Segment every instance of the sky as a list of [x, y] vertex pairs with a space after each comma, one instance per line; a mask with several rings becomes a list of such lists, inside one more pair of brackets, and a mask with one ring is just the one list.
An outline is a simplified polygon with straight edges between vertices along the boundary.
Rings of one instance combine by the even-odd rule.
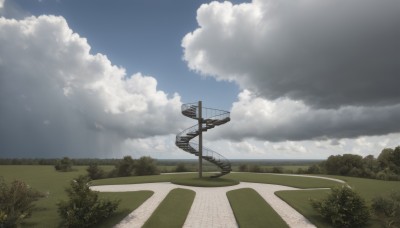
[[65, 156], [76, 158], [119, 158], [126, 155], [135, 157], [146, 156], [162, 159], [185, 159], [196, 158], [174, 146], [175, 134], [197, 123], [181, 115], [181, 104], [202, 100], [205, 107], [223, 109], [231, 112], [231, 122], [204, 133], [204, 145], [231, 159], [324, 159], [331, 155], [350, 153], [365, 156], [370, 154], [377, 156], [383, 148], [399, 146], [400, 121], [400, 1], [353, 0], [342, 2], [331, 0], [307, 0], [289, 1], [267, 0], [240, 1], [150, 0], [121, 1], [101, 0], [81, 1], [75, 0], [0, 0], [0, 158], [55, 158]]

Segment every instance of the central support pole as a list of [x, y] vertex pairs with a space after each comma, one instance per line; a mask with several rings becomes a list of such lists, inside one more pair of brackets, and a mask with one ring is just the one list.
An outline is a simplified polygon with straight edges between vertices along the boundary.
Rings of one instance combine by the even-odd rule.
[[198, 104], [198, 122], [199, 140], [199, 178], [202, 178], [202, 148], [203, 150], [202, 141], [202, 127], [203, 123], [202, 118], [202, 101], [199, 101]]

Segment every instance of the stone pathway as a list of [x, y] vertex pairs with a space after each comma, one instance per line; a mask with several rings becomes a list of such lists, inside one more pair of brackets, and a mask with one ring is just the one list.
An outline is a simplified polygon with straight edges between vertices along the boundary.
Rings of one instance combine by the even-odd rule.
[[288, 190], [301, 190], [299, 189], [285, 186], [277, 185], [254, 183], [242, 182], [238, 185], [225, 187], [216, 187], [210, 188], [194, 187], [177, 185], [170, 183], [164, 182], [162, 183], [149, 183], [141, 184], [117, 185], [91, 186], [92, 190], [104, 192], [123, 192], [145, 190], [153, 191], [154, 193], [150, 198], [139, 207], [120, 222], [116, 227], [141, 227], [147, 220], [170, 191], [175, 188], [189, 189], [195, 191], [196, 195], [193, 203], [183, 227], [193, 228], [214, 227], [237, 227], [236, 221], [228, 200], [226, 196], [227, 191], [244, 188], [252, 188], [260, 194], [264, 199], [282, 218], [290, 227], [315, 227], [303, 216], [274, 194], [275, 191]]

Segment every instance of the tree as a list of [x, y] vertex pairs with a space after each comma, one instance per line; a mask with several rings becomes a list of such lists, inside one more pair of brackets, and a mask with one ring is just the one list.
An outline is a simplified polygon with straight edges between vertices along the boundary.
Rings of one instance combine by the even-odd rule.
[[175, 171], [176, 172], [188, 172], [189, 170], [185, 165], [184, 163], [180, 163], [176, 166]]
[[68, 201], [62, 201], [58, 203], [58, 212], [63, 220], [63, 224], [67, 227], [89, 227], [94, 225], [98, 223], [102, 220], [111, 216], [113, 212], [117, 209], [119, 202], [120, 201], [100, 200], [97, 192], [90, 190], [88, 182], [89, 180], [87, 177], [81, 176], [75, 180], [71, 181], [70, 187], [66, 189]]
[[45, 196], [43, 194], [33, 189], [28, 185], [22, 181], [16, 180], [10, 183], [9, 187], [1, 177], [0, 179], [0, 227], [17, 227], [23, 220], [31, 215], [34, 208], [33, 202], [34, 202]]
[[249, 170], [249, 168], [247, 164], [241, 164], [239, 167], [239, 171], [242, 172], [248, 172]]
[[396, 174], [400, 174], [400, 146], [399, 146], [395, 148], [392, 154], [391, 159], [392, 164], [393, 164], [391, 168]]
[[321, 170], [319, 166], [315, 164], [311, 166], [307, 169], [307, 173], [312, 174], [320, 174], [321, 172]]
[[58, 160], [55, 166], [55, 169], [58, 171], [64, 171], [62, 172], [72, 171], [72, 167], [73, 163], [72, 160], [67, 157], [64, 157], [62, 160]]
[[390, 148], [386, 148], [382, 150], [382, 151], [379, 155], [377, 159], [380, 167], [383, 169], [389, 167], [391, 158], [394, 151], [394, 150]]
[[159, 174], [159, 171], [156, 165], [155, 160], [150, 157], [146, 156], [142, 156], [136, 163], [135, 169], [134, 171], [135, 175], [139, 176], [146, 175], [154, 175]]
[[380, 220], [384, 222], [384, 226], [387, 227], [399, 227], [400, 225], [400, 191], [396, 191], [398, 192], [392, 192], [389, 197], [384, 197], [380, 196], [373, 199], [372, 207], [374, 211], [374, 212]]
[[328, 174], [332, 174], [349, 175], [352, 170], [354, 174], [354, 168], [362, 170], [362, 157], [358, 155], [349, 154], [345, 154], [343, 155], [329, 156], [325, 164], [326, 169]]
[[91, 163], [87, 169], [86, 170], [88, 173], [89, 178], [93, 180], [100, 179], [105, 177], [105, 171], [99, 168], [97, 163]]
[[131, 156], [124, 156], [123, 159], [116, 164], [116, 175], [120, 177], [129, 176], [131, 176], [132, 175], [135, 168], [135, 162], [132, 158]]
[[351, 227], [361, 227], [365, 225], [368, 221], [370, 217], [370, 213], [365, 201], [359, 194], [355, 192], [350, 188], [346, 186], [336, 187], [332, 189], [332, 193], [325, 199], [321, 201], [311, 201], [312, 206], [329, 222], [336, 227], [350, 228]]

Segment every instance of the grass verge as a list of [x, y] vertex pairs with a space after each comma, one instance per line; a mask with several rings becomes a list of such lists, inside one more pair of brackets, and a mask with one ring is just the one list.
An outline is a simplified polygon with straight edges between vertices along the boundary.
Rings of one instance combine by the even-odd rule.
[[199, 178], [196, 177], [192, 178], [180, 178], [171, 180], [171, 182], [175, 184], [187, 186], [206, 187], [217, 187], [230, 186], [239, 184], [239, 181], [230, 179], [220, 178], [213, 178], [207, 177]]
[[[310, 199], [319, 200], [326, 197], [330, 190], [312, 190], [308, 191], [286, 191], [276, 192], [275, 194], [294, 208], [308, 219], [318, 227], [329, 227], [329, 224], [324, 221], [317, 213], [310, 204]], [[395, 190], [400, 189], [400, 181], [386, 181], [371, 179], [352, 177], [339, 176], [323, 175], [323, 176], [340, 179], [345, 181], [350, 187], [356, 191], [366, 200], [367, 204], [371, 205], [373, 198], [377, 196], [385, 196], [389, 195], [391, 191]], [[382, 227], [381, 223], [376, 217], [372, 216], [372, 218], [368, 227]]]
[[[61, 219], [57, 211], [57, 203], [61, 200], [68, 200], [64, 189], [70, 185], [70, 181], [79, 176], [86, 174], [86, 166], [74, 166], [74, 171], [70, 172], [59, 172], [55, 171], [53, 166], [25, 166], [21, 165], [15, 166], [0, 166], [0, 175], [8, 182], [15, 180], [20, 180], [25, 182], [35, 189], [48, 195], [47, 197], [35, 202], [36, 208], [33, 212], [31, 217], [24, 220], [22, 227], [59, 227]], [[112, 227], [112, 224], [116, 224], [124, 217], [135, 209], [144, 202], [147, 198], [151, 196], [152, 192], [146, 191], [142, 191], [138, 192], [116, 193], [100, 193], [100, 197], [121, 200], [121, 202], [114, 216], [108, 220], [104, 221], [105, 227]]]
[[272, 208], [255, 190], [248, 188], [244, 188], [227, 192], [227, 196], [235, 216], [237, 222], [240, 227], [250, 227], [255, 228], [260, 227], [289, 227], [284, 221]]
[[120, 222], [129, 214], [137, 208], [153, 195], [153, 191], [138, 191], [136, 192], [132, 192], [110, 193], [100, 193], [100, 197], [109, 199], [114, 200], [119, 200], [120, 202], [118, 207], [114, 215], [97, 225], [95, 226], [98, 228], [104, 228], [113, 227]]
[[146, 222], [143, 227], [146, 228], [150, 228], [167, 227], [172, 228], [176, 227], [178, 228], [183, 226], [192, 204], [195, 196], [195, 192], [191, 190], [183, 189], [178, 188], [171, 191], [161, 203]]
[[331, 228], [329, 227], [333, 227], [321, 217], [315, 209], [311, 206], [310, 199], [319, 200], [327, 197], [331, 190], [328, 189], [324, 190], [306, 190], [292, 191], [294, 190], [286, 191], [281, 191], [275, 192], [275, 196], [276, 195], [287, 203], [301, 214], [307, 218], [313, 224], [318, 227]]

